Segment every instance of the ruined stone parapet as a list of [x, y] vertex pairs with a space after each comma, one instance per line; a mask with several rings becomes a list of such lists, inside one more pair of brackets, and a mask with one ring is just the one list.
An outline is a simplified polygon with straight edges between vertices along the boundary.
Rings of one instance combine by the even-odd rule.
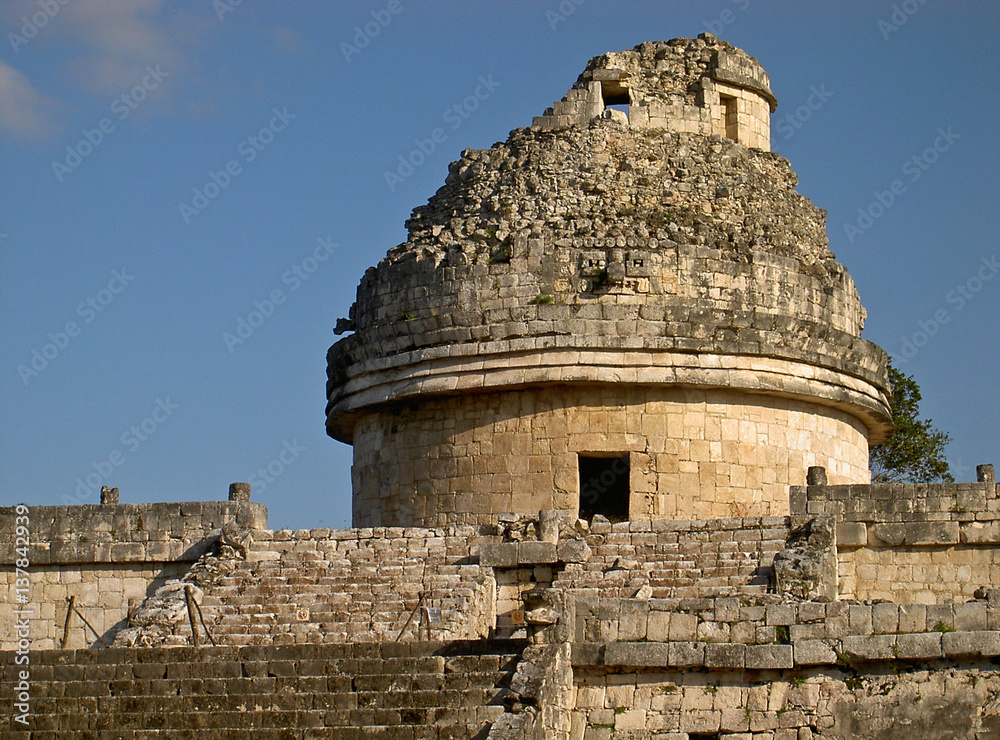
[[[233, 503], [225, 501], [196, 501], [141, 504], [113, 504], [70, 506], [30, 506], [29, 512], [32, 565], [54, 565], [76, 563], [136, 563], [184, 560], [195, 561], [204, 551], [204, 539], [214, 530], [219, 530], [230, 521], [257, 530], [267, 526], [267, 508], [261, 503]], [[0, 507], [0, 540], [12, 542], [15, 523], [14, 507]], [[15, 553], [9, 550], [0, 555], [0, 565], [12, 565]]]
[[[758, 62], [744, 52], [706, 32], [695, 39], [675, 39], [669, 42], [646, 42], [629, 51], [604, 54], [591, 60], [587, 68], [564, 98], [533, 121], [533, 127], [547, 130], [586, 125], [595, 118], [604, 117], [638, 128], [662, 129], [675, 132], [722, 135], [749, 147], [769, 149], [770, 135], [769, 115], [778, 103], [770, 88], [769, 78]], [[627, 106], [627, 111], [607, 107], [612, 105]]]

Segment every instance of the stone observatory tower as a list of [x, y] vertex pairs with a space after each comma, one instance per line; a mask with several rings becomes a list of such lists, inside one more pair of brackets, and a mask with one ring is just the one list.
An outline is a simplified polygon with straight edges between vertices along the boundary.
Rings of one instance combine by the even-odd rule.
[[866, 316], [852, 279], [828, 249], [824, 212], [794, 190], [796, 177], [785, 159], [769, 151], [769, 113], [777, 106], [768, 77], [754, 58], [709, 34], [648, 44], [594, 58], [560, 102], [489, 150], [467, 150], [450, 167], [445, 185], [407, 221], [409, 238], [363, 275], [349, 319], [338, 323], [338, 333], [353, 332], [333, 345], [328, 354], [327, 427], [331, 437], [353, 445], [354, 526], [418, 526], [494, 522], [498, 513], [555, 509], [622, 520], [691, 519], [788, 514], [790, 485], [804, 485], [808, 466], [825, 467], [831, 484], [868, 483], [868, 445], [882, 440], [890, 428], [885, 352], [859, 336]]

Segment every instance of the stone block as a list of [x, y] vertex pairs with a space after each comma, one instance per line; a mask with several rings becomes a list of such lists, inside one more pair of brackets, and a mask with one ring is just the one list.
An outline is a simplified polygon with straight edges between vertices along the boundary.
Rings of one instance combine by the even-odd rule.
[[792, 604], [779, 604], [777, 605], [771, 605], [766, 608], [766, 624], [770, 626], [788, 626], [796, 623], [796, 607]]
[[669, 663], [671, 667], [689, 667], [704, 666], [704, 659], [705, 647], [704, 643], [692, 642], [672, 642], [668, 644], [668, 651]]
[[727, 643], [714, 644], [710, 643], [705, 645], [705, 666], [709, 668], [722, 668], [742, 670], [745, 664], [745, 652], [746, 648], [742, 645]]
[[796, 665], [804, 666], [819, 665], [831, 665], [837, 663], [837, 654], [828, 641], [820, 640], [804, 640], [793, 643], [793, 656]]
[[822, 639], [828, 637], [826, 624], [822, 623], [812, 623], [808, 624], [800, 624], [792, 625], [788, 628], [790, 641], [794, 643], [803, 640], [807, 640]]
[[626, 711], [616, 714], [615, 721], [615, 734], [623, 733], [631, 731], [636, 731], [645, 730], [647, 719], [647, 711], [638, 709], [627, 709]]
[[681, 714], [681, 728], [682, 732], [702, 734], [713, 734], [719, 732], [721, 724], [721, 711], [713, 710], [690, 710]]
[[825, 619], [828, 613], [827, 604], [823, 603], [808, 602], [804, 602], [797, 605], [797, 619], [799, 623], [819, 622]]
[[670, 666], [669, 644], [659, 643], [637, 643], [616, 642], [606, 645], [604, 656], [604, 664], [611, 666], [648, 667], [663, 667]]
[[895, 635], [873, 635], [871, 636], [847, 636], [841, 641], [842, 651], [849, 659], [868, 660], [890, 660], [894, 658]]
[[643, 640], [647, 638], [646, 629], [649, 611], [648, 602], [632, 600], [623, 600], [621, 604], [618, 628], [618, 639], [624, 641], [630, 641]]
[[926, 606], [926, 620], [928, 630], [954, 629], [954, 608], [952, 604], [937, 604]]
[[724, 622], [732, 622], [739, 621], [741, 608], [740, 602], [738, 598], [728, 597], [729, 598], [722, 597], [715, 600], [715, 621]]
[[[727, 733], [726, 738], [730, 740], [734, 737], [739, 737], [736, 733], [747, 733], [749, 730], [749, 718], [745, 709], [738, 707], [722, 708], [720, 727], [721, 732]], [[748, 733], [747, 738], [753, 738]]]
[[982, 522], [975, 521], [971, 522], [962, 522], [960, 534], [962, 543], [973, 544], [1000, 544], [1000, 521]]
[[850, 629], [853, 634], [860, 635], [866, 635], [871, 634], [873, 629], [872, 618], [872, 607], [867, 605], [850, 605], [848, 617]]
[[903, 659], [929, 659], [942, 657], [942, 634], [935, 632], [924, 632], [926, 633], [902, 634], [896, 636], [896, 657]]
[[892, 546], [911, 545], [933, 545], [956, 544], [960, 541], [960, 527], [958, 522], [946, 521], [929, 521], [927, 522], [913, 522], [873, 524], [869, 529], [871, 544]]
[[927, 629], [926, 620], [926, 607], [923, 605], [913, 604], [899, 605], [899, 616], [898, 631], [902, 633], [916, 633], [923, 632]]
[[518, 563], [518, 543], [506, 543], [498, 544], [484, 543], [479, 546], [480, 565], [492, 567], [515, 567]]
[[793, 645], [750, 645], [746, 647], [745, 664], [747, 669], [785, 669], [794, 667]]
[[557, 545], [547, 542], [536, 542], [526, 541], [517, 543], [517, 558], [518, 564], [544, 564], [557, 562]]
[[113, 543], [111, 546], [111, 558], [112, 562], [143, 562], [146, 558], [146, 548], [144, 543], [138, 542], [130, 543]]
[[944, 655], [948, 657], [971, 656], [979, 656], [988, 657], [1000, 655], [1000, 632], [992, 631], [973, 631], [961, 632], [957, 631], [942, 634], [942, 648]]
[[872, 624], [873, 632], [877, 634], [887, 634], [894, 633], [898, 630], [899, 614], [899, 606], [893, 603], [877, 603], [872, 606]]
[[669, 633], [671, 641], [693, 641], [697, 636], [698, 619], [696, 615], [681, 613], [672, 613], [670, 621]]
[[967, 603], [954, 605], [954, 626], [957, 631], [963, 631], [970, 632], [987, 630], [987, 606], [985, 602], [979, 601], [975, 601]]
[[649, 612], [647, 623], [647, 639], [652, 642], [665, 642], [669, 640], [669, 626], [671, 613], [666, 611], [658, 611], [654, 610]]
[[572, 647], [572, 663], [575, 665], [598, 665], [602, 664], [602, 656], [605, 646], [597, 643], [574, 643]]
[[567, 563], [578, 563], [587, 562], [592, 554], [589, 546], [583, 540], [562, 540], [557, 546], [557, 558], [558, 562]]
[[863, 522], [838, 522], [836, 529], [837, 543], [838, 547], [846, 547], [865, 546], [868, 542], [868, 536], [867, 525]]

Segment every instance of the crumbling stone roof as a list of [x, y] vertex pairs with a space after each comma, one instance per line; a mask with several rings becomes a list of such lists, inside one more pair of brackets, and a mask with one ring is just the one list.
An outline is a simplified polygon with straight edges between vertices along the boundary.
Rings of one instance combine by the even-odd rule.
[[[407, 220], [408, 238], [365, 274], [349, 317], [338, 322], [338, 332], [355, 331], [332, 347], [328, 357], [328, 430], [337, 438], [349, 441], [351, 420], [337, 417], [341, 411], [399, 397], [387, 384], [402, 376], [413, 378], [421, 361], [554, 348], [703, 352], [804, 361], [862, 381], [825, 394], [826, 400], [851, 405], [878, 439], [888, 430], [886, 354], [860, 336], [866, 316], [853, 281], [828, 248], [824, 211], [794, 189], [798, 179], [786, 159], [765, 149], [740, 143], [742, 128], [720, 136], [723, 92], [750, 97], [729, 99], [751, 111], [746, 137], [767, 145], [767, 102], [774, 100], [766, 73], [752, 57], [706, 33], [699, 38], [650, 43], [593, 58], [560, 105], [486, 150], [466, 149], [450, 167], [445, 184]], [[608, 108], [618, 94], [628, 98], [629, 114]], [[813, 392], [789, 386], [779, 392], [809, 396]]]
[[627, 51], [611, 52], [592, 58], [574, 86], [581, 87], [593, 80], [608, 79], [607, 70], [624, 73], [615, 79], [627, 80], [632, 99], [638, 101], [659, 100], [670, 103], [682, 102], [691, 105], [697, 104], [703, 79], [707, 77], [737, 84], [755, 89], [768, 99], [773, 112], [777, 102], [771, 90], [768, 76], [756, 59], [737, 47], [706, 33], [696, 38], [676, 38], [669, 41], [644, 42]]

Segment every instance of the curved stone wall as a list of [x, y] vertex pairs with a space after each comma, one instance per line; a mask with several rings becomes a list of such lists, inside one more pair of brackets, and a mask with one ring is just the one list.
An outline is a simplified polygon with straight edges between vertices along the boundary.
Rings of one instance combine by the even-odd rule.
[[432, 526], [449, 522], [490, 524], [498, 513], [558, 509], [577, 512], [580, 494], [579, 453], [630, 454], [630, 520], [715, 518], [788, 514], [788, 486], [803, 484], [808, 466], [825, 466], [832, 481], [868, 481], [866, 429], [862, 423], [846, 412], [804, 401], [729, 390], [605, 385], [550, 387], [425, 399], [418, 405], [400, 405], [364, 414], [355, 426], [353, 479], [355, 526]]

